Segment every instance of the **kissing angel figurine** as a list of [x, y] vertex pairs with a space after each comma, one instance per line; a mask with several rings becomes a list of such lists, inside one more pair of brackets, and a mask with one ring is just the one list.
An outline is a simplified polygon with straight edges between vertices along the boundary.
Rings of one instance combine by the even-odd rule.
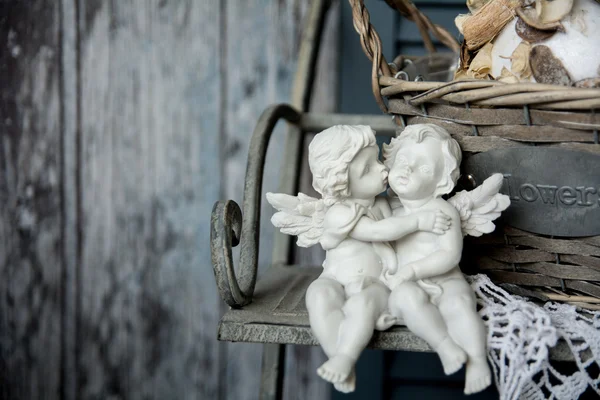
[[316, 371], [322, 378], [332, 383], [340, 392], [352, 392], [355, 388], [354, 366], [360, 354], [371, 339], [374, 329], [385, 330], [397, 321], [386, 312], [390, 292], [382, 280], [384, 270], [395, 271], [396, 256], [389, 242], [419, 230], [441, 236], [449, 227], [449, 216], [434, 208], [404, 216], [393, 216], [387, 200], [375, 198], [386, 189], [388, 172], [379, 159], [374, 132], [367, 126], [339, 126], [332, 127], [316, 135], [309, 147], [309, 164], [313, 177], [313, 187], [323, 198], [319, 200], [302, 194], [295, 196], [267, 193], [267, 200], [279, 211], [272, 217], [272, 223], [284, 233], [298, 236], [298, 246], [307, 247], [320, 243], [326, 253], [323, 272], [309, 287], [305, 296], [311, 329], [329, 359]]
[[[447, 202], [440, 197], [452, 191], [458, 178], [461, 153], [459, 146], [443, 128], [427, 124], [410, 126], [384, 150], [385, 166], [380, 163], [373, 130], [366, 126], [335, 126], [316, 135], [309, 147], [309, 164], [313, 177], [313, 188], [323, 196], [320, 200], [304, 195], [267, 194], [267, 199], [278, 211], [271, 222], [284, 233], [298, 236], [298, 246], [308, 247], [318, 243], [327, 251], [322, 273], [307, 289], [306, 302], [311, 328], [329, 359], [316, 372], [342, 392], [354, 391], [355, 384], [354, 364], [376, 329], [384, 330], [397, 323], [405, 324], [414, 333], [428, 342], [439, 355], [446, 373], [451, 375], [467, 363], [466, 394], [478, 392], [491, 384], [491, 374], [486, 360], [485, 327], [477, 314], [474, 294], [457, 266], [461, 256], [463, 235], [468, 234], [476, 236], [494, 231], [493, 222], [509, 204], [508, 196], [498, 194], [503, 178], [497, 173], [475, 190], [458, 194]], [[387, 187], [388, 175], [385, 165], [390, 168], [389, 181], [393, 198], [375, 197]]]
[[432, 124], [421, 124], [406, 127], [399, 137], [392, 139], [390, 145], [384, 146], [385, 165], [390, 169], [389, 182], [394, 216], [408, 216], [430, 210], [440, 210], [451, 218], [450, 229], [442, 235], [436, 235], [426, 232], [414, 232], [396, 240], [393, 246], [397, 257], [396, 263], [385, 272], [385, 282], [392, 291], [389, 300], [389, 310], [414, 333], [427, 341], [440, 357], [446, 374], [454, 373], [466, 362], [465, 394], [479, 392], [491, 384], [491, 372], [487, 363], [485, 327], [476, 310], [476, 300], [472, 289], [459, 269], [464, 235], [480, 236], [493, 231], [496, 226], [492, 223], [510, 204], [509, 196], [498, 194], [504, 178], [501, 174], [494, 174], [471, 192], [463, 191], [446, 201], [440, 196], [451, 193], [459, 176], [461, 153], [459, 145], [444, 129]]

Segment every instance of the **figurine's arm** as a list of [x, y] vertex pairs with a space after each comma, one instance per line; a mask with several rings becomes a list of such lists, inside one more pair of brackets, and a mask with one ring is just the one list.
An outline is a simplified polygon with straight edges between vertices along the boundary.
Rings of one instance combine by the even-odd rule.
[[393, 215], [392, 210], [389, 203], [387, 198], [385, 197], [378, 196], [376, 198], [374, 207], [376, 207], [381, 211], [384, 218], [388, 218], [392, 216]]
[[[461, 259], [463, 243], [463, 239], [460, 222], [460, 217], [454, 208], [443, 211], [450, 215], [452, 220], [450, 229], [443, 235], [435, 239], [439, 241], [440, 249], [425, 257], [414, 262], [408, 264], [403, 267], [404, 273], [409, 276], [408, 280], [424, 279], [440, 275], [445, 273], [456, 267]], [[411, 272], [413, 276], [410, 278]]]
[[418, 231], [429, 231], [440, 235], [450, 228], [450, 218], [440, 210], [420, 212], [405, 216], [394, 216], [378, 221], [374, 221], [367, 217], [362, 217], [350, 233], [350, 237], [358, 240], [370, 242], [389, 241], [397, 240], [411, 233]]
[[350, 233], [350, 237], [357, 240], [368, 242], [391, 241], [396, 240], [408, 234], [415, 232], [419, 229], [419, 219], [417, 215], [410, 215], [408, 216], [394, 216], [378, 221], [374, 221], [367, 217], [362, 217]]

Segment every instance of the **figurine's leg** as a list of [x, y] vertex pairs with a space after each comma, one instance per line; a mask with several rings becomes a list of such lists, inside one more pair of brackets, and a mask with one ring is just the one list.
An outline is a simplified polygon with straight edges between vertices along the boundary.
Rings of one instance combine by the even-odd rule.
[[372, 283], [361, 291], [349, 297], [343, 309], [345, 317], [341, 325], [336, 355], [320, 367], [318, 371], [320, 376], [333, 383], [340, 383], [352, 376], [354, 366], [360, 354], [372, 337], [377, 319], [386, 307], [389, 290], [383, 285], [379, 283]]
[[414, 282], [409, 281], [401, 284], [394, 289], [389, 299], [389, 309], [393, 315], [403, 318], [406, 325], [412, 332], [426, 341], [438, 354], [441, 360], [445, 373], [448, 375], [452, 374], [459, 370], [466, 361], [466, 354], [450, 337], [445, 323], [438, 309], [430, 302], [428, 294]]
[[465, 394], [471, 394], [483, 390], [491, 384], [491, 371], [487, 363], [486, 350], [486, 331], [483, 322], [476, 311], [476, 302], [474, 294], [468, 283], [463, 279], [456, 278], [442, 283], [443, 293], [440, 298], [438, 307], [447, 324], [449, 333], [453, 340], [466, 351], [468, 358], [466, 370]]
[[343, 286], [338, 282], [329, 278], [320, 277], [311, 283], [307, 290], [306, 297], [306, 304], [309, 316], [310, 325], [313, 332], [329, 359], [335, 354], [339, 329], [344, 316], [342, 309], [346, 298]]

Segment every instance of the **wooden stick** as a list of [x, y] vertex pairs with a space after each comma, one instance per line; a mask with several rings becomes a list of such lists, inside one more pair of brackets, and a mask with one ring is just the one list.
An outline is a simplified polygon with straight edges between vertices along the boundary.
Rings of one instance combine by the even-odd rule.
[[552, 293], [544, 293], [549, 299], [554, 301], [569, 302], [580, 302], [594, 304], [600, 304], [600, 299], [591, 296], [573, 295], [563, 295]]
[[482, 7], [472, 16], [464, 21], [463, 28], [463, 33], [467, 48], [470, 50], [474, 50], [478, 49], [489, 42], [500, 33], [504, 26], [516, 16], [516, 9], [521, 6], [520, 0], [491, 0]]

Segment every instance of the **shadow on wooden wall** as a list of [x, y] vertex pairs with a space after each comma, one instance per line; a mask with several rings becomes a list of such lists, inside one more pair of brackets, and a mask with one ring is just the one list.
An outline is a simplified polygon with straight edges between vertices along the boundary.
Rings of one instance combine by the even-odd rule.
[[[0, 2], [0, 282], [0, 398], [8, 399], [255, 399], [258, 393], [261, 346], [217, 343], [216, 326], [224, 307], [216, 292], [209, 252], [209, 220], [212, 204], [221, 197], [240, 201], [248, 140], [259, 114], [269, 103], [289, 101], [300, 35], [310, 3], [302, 0], [109, 1], [105, 0], [5, 0]], [[300, 347], [288, 352], [285, 398], [326, 398], [330, 389], [313, 374], [322, 357], [320, 350]], [[328, 18], [314, 107], [321, 112], [332, 111], [336, 106], [338, 3]], [[264, 191], [277, 189], [284, 127], [279, 127], [269, 151]], [[260, 264], [269, 264], [273, 232], [267, 222], [272, 212], [264, 207]]]

